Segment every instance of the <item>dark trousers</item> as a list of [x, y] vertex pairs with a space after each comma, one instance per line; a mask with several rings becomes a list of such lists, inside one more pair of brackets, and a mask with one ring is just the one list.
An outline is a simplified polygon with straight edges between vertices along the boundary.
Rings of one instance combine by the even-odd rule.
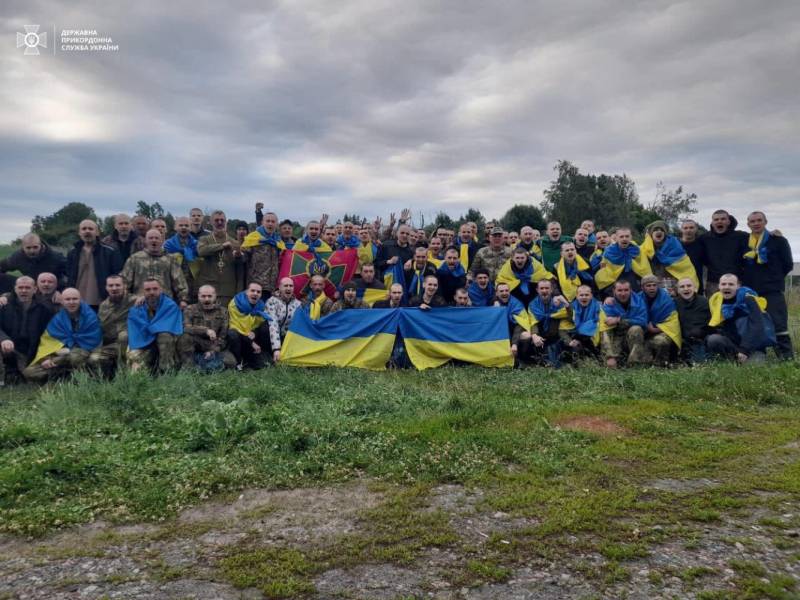
[[792, 344], [788, 329], [788, 310], [785, 297], [784, 292], [769, 292], [761, 294], [767, 301], [767, 305], [766, 312], [770, 315], [775, 329], [777, 345], [775, 349], [777, 356], [782, 359], [791, 360], [794, 356]]
[[[266, 321], [253, 331], [256, 339], [252, 340], [233, 329], [229, 329], [227, 335], [228, 348], [236, 359], [236, 362], [248, 367], [256, 369], [264, 367], [271, 359], [272, 352], [271, 347], [268, 324]], [[261, 352], [257, 354], [253, 351], [252, 344], [253, 340], [261, 347]]]

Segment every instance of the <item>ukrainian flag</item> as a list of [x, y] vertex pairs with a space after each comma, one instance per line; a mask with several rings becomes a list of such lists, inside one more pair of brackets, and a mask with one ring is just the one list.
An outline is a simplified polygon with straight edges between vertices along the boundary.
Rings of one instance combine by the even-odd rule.
[[390, 358], [400, 317], [398, 309], [375, 309], [371, 310], [346, 310], [333, 313], [315, 321], [311, 319], [307, 311], [298, 310], [292, 320], [289, 331], [282, 345], [280, 362], [295, 366], [316, 367], [326, 366], [355, 367], [376, 370], [383, 370]]
[[360, 298], [371, 307], [377, 301], [386, 299], [388, 295], [388, 289], [362, 288], [357, 288], [357, 297]]
[[425, 310], [417, 309], [402, 309], [400, 317], [400, 333], [404, 340], [407, 353], [414, 366], [420, 370], [437, 367], [453, 359], [489, 367], [513, 367], [514, 361], [510, 351], [507, 311], [504, 307], [461, 307]]

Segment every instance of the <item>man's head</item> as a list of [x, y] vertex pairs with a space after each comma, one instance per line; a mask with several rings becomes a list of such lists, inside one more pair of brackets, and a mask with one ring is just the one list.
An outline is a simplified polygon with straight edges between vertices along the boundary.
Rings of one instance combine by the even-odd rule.
[[204, 212], [199, 208], [192, 208], [190, 211], [190, 222], [192, 226], [199, 230], [202, 226], [204, 218]]
[[354, 303], [357, 297], [357, 288], [355, 284], [351, 281], [344, 284], [342, 288], [342, 297], [345, 302], [350, 304]]
[[465, 223], [459, 227], [459, 235], [458, 233], [460, 243], [469, 243], [473, 239], [472, 229], [469, 224]]
[[693, 241], [696, 237], [698, 232], [698, 225], [696, 221], [690, 219], [686, 219], [681, 224], [681, 232], [683, 240], [689, 242]]
[[188, 236], [190, 232], [191, 228], [191, 222], [189, 217], [178, 217], [175, 221], [175, 229], [179, 236], [184, 238]]
[[731, 299], [735, 297], [740, 286], [738, 278], [735, 274], [725, 274], [720, 277], [719, 284], [719, 291], [724, 299]]
[[246, 295], [248, 300], [250, 304], [254, 304], [260, 300], [262, 295], [262, 287], [259, 283], [255, 282], [250, 282], [246, 290]]
[[459, 251], [454, 247], [449, 247], [445, 253], [445, 261], [447, 265], [451, 270], [456, 268], [459, 262]]
[[516, 231], [512, 231], [508, 233], [507, 240], [508, 246], [512, 248], [516, 247], [519, 241], [519, 235]]
[[211, 222], [214, 232], [222, 232], [226, 231], [227, 227], [227, 220], [226, 216], [224, 212], [220, 210], [217, 210], [211, 213]]
[[132, 224], [131, 219], [127, 214], [121, 213], [115, 216], [114, 221], [114, 227], [117, 232], [120, 239], [127, 239], [130, 234], [132, 228]]
[[417, 247], [414, 252], [414, 267], [416, 270], [420, 270], [424, 268], [427, 263], [428, 258], [427, 254], [427, 250], [423, 247]]
[[166, 239], [167, 233], [167, 226], [166, 222], [162, 219], [155, 219], [151, 221], [150, 228], [158, 230], [161, 234], [163, 239]]
[[532, 227], [528, 226], [523, 226], [520, 231], [520, 241], [526, 244], [529, 244], [533, 242], [533, 233], [534, 231]]
[[285, 219], [279, 223], [279, 231], [282, 238], [287, 239], [293, 236], [294, 226], [291, 220]]
[[432, 256], [437, 257], [441, 252], [443, 245], [442, 238], [435, 236], [430, 239], [429, 244], [429, 249]]
[[157, 229], [150, 229], [145, 236], [145, 247], [149, 254], [160, 254], [163, 243], [163, 238], [161, 232]]
[[22, 237], [22, 250], [25, 256], [29, 258], [34, 258], [38, 256], [42, 249], [42, 244], [38, 235], [30, 233]]
[[322, 235], [322, 240], [332, 248], [336, 245], [337, 234], [335, 226], [328, 226], [324, 228]]
[[562, 244], [560, 251], [561, 256], [567, 263], [571, 263], [575, 261], [577, 255], [576, 246], [573, 242], [566, 242]]
[[154, 279], [146, 279], [143, 283], [142, 289], [146, 302], [152, 307], [156, 306], [162, 294], [162, 289], [158, 280]]
[[547, 235], [550, 240], [555, 241], [559, 240], [561, 236], [562, 230], [560, 223], [555, 221], [552, 221], [547, 224]]
[[585, 230], [586, 231], [590, 234], [595, 231], [595, 223], [591, 220], [587, 219], [582, 222], [580, 228]]
[[396, 306], [399, 305], [403, 298], [404, 292], [402, 284], [398, 283], [394, 283], [389, 287], [388, 297], [392, 305]]
[[273, 233], [277, 230], [278, 224], [278, 218], [275, 212], [267, 212], [263, 214], [263, 215], [261, 224], [268, 233]]
[[111, 275], [106, 278], [106, 290], [111, 301], [117, 301], [125, 296], [125, 286], [123, 278], [119, 275]]
[[656, 276], [652, 275], [647, 275], [642, 278], [641, 283], [641, 287], [646, 296], [650, 298], [655, 298], [658, 293], [659, 287], [659, 280]]
[[506, 283], [499, 283], [496, 287], [496, 297], [504, 304], [508, 302], [510, 297], [510, 286]]
[[24, 303], [28, 303], [32, 300], [36, 290], [35, 281], [30, 277], [26, 276], [22, 276], [16, 279], [14, 290], [18, 300]]
[[140, 237], [144, 237], [144, 236], [149, 228], [149, 220], [146, 216], [142, 215], [135, 215], [131, 221], [132, 224], [135, 230]]
[[485, 289], [488, 287], [490, 279], [489, 270], [481, 268], [476, 271], [474, 277], [477, 284], [481, 289]]
[[421, 229], [417, 229], [417, 243], [425, 243], [427, 240], [427, 234], [424, 229], [420, 228]]
[[323, 276], [319, 275], [315, 275], [310, 278], [309, 287], [311, 291], [315, 298], [324, 293], [326, 280]]
[[499, 250], [503, 247], [504, 243], [503, 239], [504, 237], [504, 232], [502, 228], [498, 227], [494, 227], [491, 231], [489, 239], [490, 247], [495, 251]]
[[631, 295], [631, 286], [630, 282], [623, 280], [617, 280], [613, 285], [613, 296], [615, 300], [624, 304], [627, 304], [630, 299]]
[[433, 275], [427, 275], [424, 280], [423, 286], [425, 294], [430, 297], [436, 293], [438, 289], [438, 279]]
[[50, 296], [57, 291], [58, 282], [56, 277], [53, 273], [43, 272], [38, 275], [36, 282], [36, 286], [40, 294], [44, 296]]
[[632, 234], [630, 229], [626, 227], [620, 227], [615, 231], [616, 238], [616, 242], [620, 248], [624, 249], [630, 246], [632, 241]]
[[538, 242], [541, 238], [541, 232], [537, 229], [533, 229], [533, 235], [532, 239], [534, 242]]
[[97, 224], [93, 221], [88, 219], [80, 222], [79, 227], [79, 237], [84, 243], [93, 244], [97, 240], [98, 234]]
[[578, 302], [581, 306], [588, 306], [591, 302], [593, 295], [591, 287], [587, 285], [580, 285], [577, 289], [576, 294], [576, 298]]
[[610, 245], [611, 239], [609, 233], [604, 230], [596, 232], [596, 248], [600, 249], [604, 249]]
[[552, 284], [550, 280], [545, 279], [538, 282], [536, 288], [537, 294], [541, 300], [545, 301], [549, 301], [552, 296]]
[[249, 231], [249, 227], [247, 223], [241, 220], [236, 223], [235, 232], [237, 239], [241, 241], [248, 235]]
[[748, 226], [753, 234], [758, 235], [762, 234], [766, 228], [767, 223], [767, 219], [764, 213], [760, 211], [754, 211], [749, 214], [747, 220]]
[[280, 280], [279, 285], [279, 296], [283, 301], [287, 301], [291, 299], [294, 295], [294, 288], [295, 290], [294, 281], [289, 277], [285, 277]]
[[398, 243], [402, 246], [408, 245], [411, 231], [410, 227], [406, 225], [400, 225], [397, 231], [397, 237]]
[[677, 292], [680, 297], [685, 300], [691, 300], [695, 295], [697, 290], [693, 281], [691, 278], [683, 278], [678, 281], [677, 286]]
[[529, 254], [525, 249], [521, 247], [517, 247], [513, 252], [512, 256], [512, 260], [513, 264], [518, 270], [524, 268], [529, 260]]
[[375, 279], [375, 267], [373, 263], [364, 263], [361, 268], [361, 279], [366, 283], [372, 283]]
[[81, 296], [79, 291], [75, 288], [65, 288], [61, 294], [61, 304], [63, 308], [67, 310], [68, 313], [73, 314], [77, 314], [80, 308]]
[[465, 307], [470, 305], [470, 301], [468, 293], [466, 289], [462, 288], [457, 288], [454, 294], [454, 302], [455, 306], [461, 307]]
[[648, 231], [654, 243], [658, 245], [664, 242], [666, 238], [667, 232], [667, 224], [663, 221], [657, 221], [648, 226]]
[[359, 239], [362, 244], [367, 244], [371, 242], [371, 232], [368, 227], [364, 227], [359, 230]]
[[717, 210], [712, 214], [711, 225], [712, 230], [718, 234], [723, 234], [728, 230], [731, 224], [730, 216], [728, 212], [724, 210]]
[[583, 228], [579, 228], [575, 231], [574, 238], [575, 244], [578, 246], [583, 246], [587, 243], [589, 235], [589, 231]]
[[305, 228], [305, 236], [306, 234], [311, 241], [315, 240], [319, 238], [321, 234], [321, 224], [317, 221], [309, 221]]
[[211, 285], [203, 285], [198, 290], [198, 300], [201, 306], [206, 309], [209, 309], [215, 306], [217, 299], [216, 289]]
[[344, 227], [342, 223], [337, 223], [333, 226], [334, 229], [335, 236], [342, 235], [344, 231]]
[[343, 232], [343, 236], [346, 238], [351, 238], [355, 230], [354, 224], [350, 221], [345, 221], [342, 226]]

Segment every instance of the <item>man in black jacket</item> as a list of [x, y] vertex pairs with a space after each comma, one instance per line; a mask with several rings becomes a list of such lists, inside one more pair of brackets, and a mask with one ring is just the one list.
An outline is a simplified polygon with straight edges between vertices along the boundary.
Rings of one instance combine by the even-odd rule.
[[699, 295], [691, 278], [683, 278], [677, 282], [677, 295], [675, 302], [679, 317], [681, 329], [681, 336], [683, 341], [682, 352], [685, 359], [692, 364], [704, 362], [707, 357], [705, 339], [712, 331], [708, 324], [711, 318], [709, 303], [706, 297]]
[[131, 220], [129, 216], [121, 213], [115, 216], [114, 232], [102, 239], [102, 243], [116, 250], [120, 255], [122, 265], [126, 262], [129, 256], [145, 248], [144, 238], [140, 237], [132, 228]]
[[705, 291], [708, 298], [718, 290], [718, 283], [721, 275], [731, 273], [740, 278], [742, 274], [743, 255], [747, 250], [748, 236], [745, 232], [735, 230], [739, 222], [725, 210], [717, 210], [712, 215], [710, 230], [701, 236], [700, 240], [702, 249], [703, 263], [707, 270]]
[[7, 303], [0, 307], [0, 386], [5, 385], [7, 375], [19, 378], [25, 368], [35, 356], [38, 349], [39, 341], [52, 315], [48, 309], [34, 299], [35, 287], [33, 279], [27, 276], [21, 276], [16, 281], [14, 293]]
[[376, 259], [374, 262], [381, 275], [392, 265], [398, 262], [402, 265], [413, 258], [414, 252], [414, 248], [410, 242], [410, 226], [403, 224], [397, 228], [397, 238], [383, 243], [380, 248]]
[[772, 319], [775, 328], [777, 344], [776, 353], [780, 358], [790, 360], [794, 355], [788, 328], [788, 313], [785, 295], [785, 278], [793, 268], [793, 258], [790, 246], [786, 238], [778, 235], [770, 235], [766, 228], [767, 219], [763, 212], [755, 211], [748, 216], [748, 226], [751, 231], [748, 242], [749, 251], [744, 260], [743, 284], [751, 288], [767, 300], [766, 310]]
[[700, 286], [696, 291], [699, 294], [703, 294], [703, 285], [704, 281], [703, 272], [703, 244], [698, 234], [699, 227], [696, 221], [688, 219], [681, 222], [681, 234], [680, 241], [687, 255], [694, 266]]
[[123, 269], [119, 253], [100, 242], [96, 223], [91, 220], [83, 220], [79, 226], [79, 233], [80, 239], [68, 254], [67, 259], [67, 271], [68, 285], [78, 289], [84, 301], [96, 310], [99, 305], [107, 296], [105, 286], [106, 278], [110, 275], [118, 274]]
[[22, 237], [22, 248], [4, 259], [0, 260], [0, 272], [4, 272], [17, 270], [24, 275], [30, 277], [35, 281], [41, 273], [46, 272], [52, 273], [56, 276], [60, 289], [64, 287], [66, 271], [66, 259], [62, 254], [53, 250], [41, 241], [38, 235], [30, 233]]

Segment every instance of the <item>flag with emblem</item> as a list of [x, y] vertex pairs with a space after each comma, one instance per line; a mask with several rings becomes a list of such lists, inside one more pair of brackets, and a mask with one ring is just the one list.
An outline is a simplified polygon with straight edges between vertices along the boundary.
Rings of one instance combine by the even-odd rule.
[[311, 277], [315, 275], [320, 275], [326, 278], [325, 294], [333, 300], [337, 288], [351, 280], [355, 273], [358, 262], [358, 251], [352, 248], [343, 250], [319, 252], [284, 250], [281, 254], [279, 273], [279, 280], [285, 277], [290, 277], [294, 282], [295, 296], [300, 298], [306, 290]]

